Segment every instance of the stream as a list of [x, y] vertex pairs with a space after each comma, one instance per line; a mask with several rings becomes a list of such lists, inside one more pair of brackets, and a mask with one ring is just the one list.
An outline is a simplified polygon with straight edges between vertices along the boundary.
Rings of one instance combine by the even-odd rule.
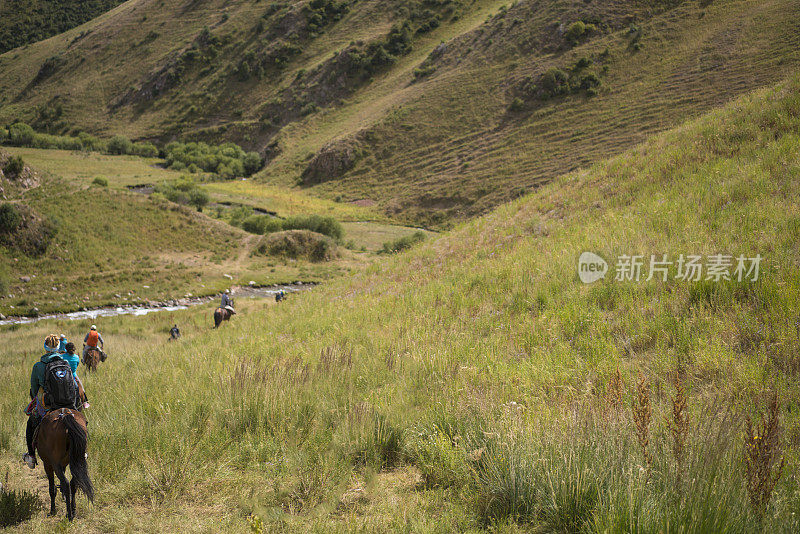
[[[219, 300], [219, 294], [205, 297], [191, 297], [176, 299], [170, 299], [160, 302], [104, 307], [65, 313], [43, 314], [36, 317], [14, 316], [0, 320], [0, 326], [8, 325], [29, 324], [48, 319], [75, 320], [94, 319], [98, 317], [112, 317], [122, 315], [130, 315], [139, 316], [161, 311], [172, 311], [186, 309], [190, 307]], [[277, 285], [261, 287], [257, 286], [239, 286], [231, 288], [231, 296], [236, 299], [273, 298], [277, 292], [281, 290], [290, 293], [311, 289], [315, 284], [298, 284]]]

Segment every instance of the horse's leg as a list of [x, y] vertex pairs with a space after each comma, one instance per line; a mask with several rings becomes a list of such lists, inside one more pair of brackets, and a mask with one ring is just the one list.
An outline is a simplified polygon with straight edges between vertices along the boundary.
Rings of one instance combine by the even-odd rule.
[[71, 494], [70, 485], [66, 477], [64, 468], [57, 464], [53, 467], [55, 468], [55, 473], [59, 480], [61, 492], [66, 502], [67, 514], [68, 520], [72, 521], [73, 517], [73, 512], [71, 502]]
[[77, 485], [74, 475], [70, 482], [71, 496], [71, 507], [73, 519], [76, 514], [76, 497]]
[[50, 464], [43, 460], [45, 472], [48, 478], [50, 501], [51, 499], [51, 505], [49, 515], [53, 517], [56, 513], [55, 499], [57, 491], [55, 485], [53, 468]]

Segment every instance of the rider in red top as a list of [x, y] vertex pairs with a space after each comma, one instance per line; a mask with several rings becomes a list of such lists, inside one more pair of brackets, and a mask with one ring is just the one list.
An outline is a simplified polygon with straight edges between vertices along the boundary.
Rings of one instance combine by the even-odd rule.
[[96, 325], [92, 325], [90, 330], [84, 338], [84, 342], [83, 357], [86, 357], [87, 350], [92, 349], [97, 349], [99, 342], [101, 353], [104, 345], [104, 342], [102, 337], [97, 330]]

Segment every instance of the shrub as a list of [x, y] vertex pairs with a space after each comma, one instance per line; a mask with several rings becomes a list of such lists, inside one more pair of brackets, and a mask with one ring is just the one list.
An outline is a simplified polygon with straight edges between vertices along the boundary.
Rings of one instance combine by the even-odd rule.
[[118, 135], [109, 140], [107, 149], [110, 154], [118, 155], [131, 154], [134, 152], [134, 145], [129, 139], [120, 135]]
[[310, 215], [300, 215], [296, 216], [292, 216], [284, 220], [282, 225], [284, 230], [304, 229], [328, 236], [338, 241], [344, 236], [344, 231], [342, 226], [337, 220], [330, 216]]
[[305, 259], [314, 262], [328, 261], [338, 256], [337, 248], [333, 240], [326, 236], [306, 230], [287, 230], [289, 231], [275, 232], [265, 237], [256, 249], [257, 253], [265, 255], [282, 256], [295, 259]]
[[437, 67], [432, 64], [428, 64], [424, 63], [419, 67], [414, 69], [413, 73], [415, 81], [428, 76], [435, 72]]
[[569, 26], [565, 33], [565, 38], [570, 42], [574, 44], [586, 33], [586, 26], [584, 22], [580, 21], [576, 21]]
[[554, 67], [546, 71], [542, 77], [540, 83], [545, 95], [551, 97], [566, 94], [570, 91], [569, 80], [568, 74], [559, 68]]
[[509, 107], [509, 110], [513, 112], [517, 112], [523, 110], [524, 108], [524, 102], [521, 98], [517, 97], [515, 97], [512, 101]]
[[263, 235], [283, 230], [282, 221], [274, 217], [267, 215], [257, 215], [255, 214], [248, 217], [242, 221], [241, 226], [247, 232], [260, 235]]
[[108, 181], [106, 178], [102, 177], [95, 177], [92, 182], [92, 184], [97, 185], [103, 187], [107, 187], [108, 185]]
[[10, 176], [17, 176], [23, 171], [24, 167], [24, 162], [20, 156], [11, 156], [4, 166], [4, 173]]
[[3, 143], [7, 142], [9, 136], [9, 132], [6, 128], [0, 127], [0, 144]]
[[588, 73], [581, 77], [580, 84], [580, 88], [586, 90], [600, 87], [601, 83], [602, 83], [600, 79], [596, 74], [592, 73]]
[[40, 216], [32, 209], [24, 205], [5, 203], [0, 206], [0, 243], [30, 256], [39, 256], [46, 251], [56, 231], [56, 225], [51, 221]]
[[250, 216], [254, 214], [253, 209], [247, 206], [240, 206], [235, 208], [230, 211], [230, 224], [239, 227], [243, 227], [243, 221]]
[[209, 203], [210, 199], [209, 195], [205, 190], [198, 188], [193, 188], [189, 193], [189, 199], [188, 203], [192, 206], [196, 208], [200, 212], [202, 212], [203, 208]]
[[42, 503], [36, 493], [25, 490], [19, 491], [9, 491], [4, 488], [0, 490], [0, 528], [10, 527], [31, 519], [35, 513], [42, 509]]
[[192, 165], [207, 172], [213, 172], [224, 178], [232, 178], [238, 176], [248, 176], [259, 170], [262, 165], [261, 157], [255, 152], [246, 153], [241, 147], [232, 143], [227, 143], [220, 145], [211, 145], [201, 142], [172, 142], [164, 147], [164, 154], [166, 161], [166, 166], [173, 169], [183, 170]]
[[416, 244], [425, 240], [426, 236], [424, 232], [420, 231], [417, 231], [412, 234], [399, 238], [393, 241], [384, 243], [381, 253], [396, 253], [410, 248]]
[[138, 156], [152, 158], [158, 157], [159, 153], [158, 149], [155, 145], [149, 142], [141, 142], [133, 144], [133, 153]]
[[89, 134], [84, 132], [80, 132], [77, 136], [82, 148], [85, 150], [92, 151], [103, 152], [107, 151], [108, 143], [100, 139]]
[[11, 146], [28, 146], [32, 143], [35, 133], [32, 127], [24, 123], [19, 122], [11, 125], [9, 129], [9, 134], [8, 141]]
[[11, 203], [0, 204], [0, 234], [10, 234], [16, 231], [18, 227], [22, 224], [22, 216], [16, 206]]
[[247, 175], [251, 175], [256, 172], [262, 167], [263, 163], [261, 156], [256, 152], [248, 152], [245, 156], [243, 162], [245, 172]]

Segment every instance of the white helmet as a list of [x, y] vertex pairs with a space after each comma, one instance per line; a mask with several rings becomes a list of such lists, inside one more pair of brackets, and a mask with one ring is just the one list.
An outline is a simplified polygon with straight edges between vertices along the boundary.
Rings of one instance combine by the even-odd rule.
[[91, 325], [91, 330], [97, 330], [97, 329], [96, 325], [92, 324], [94, 325]]

